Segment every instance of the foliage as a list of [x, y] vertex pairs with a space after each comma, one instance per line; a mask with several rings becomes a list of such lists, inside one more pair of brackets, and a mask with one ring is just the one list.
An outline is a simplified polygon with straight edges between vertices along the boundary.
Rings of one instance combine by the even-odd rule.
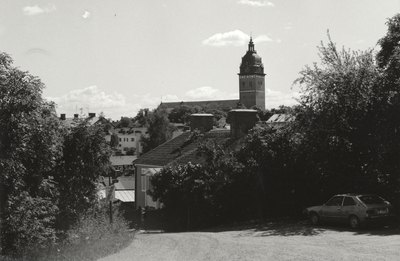
[[55, 160], [59, 155], [61, 129], [53, 104], [45, 101], [41, 96], [44, 85], [39, 79], [12, 66], [12, 60], [6, 53], [0, 53], [0, 176], [1, 196], [0, 200], [1, 210], [1, 252], [8, 253], [14, 251], [23, 245], [29, 247], [45, 241], [54, 242], [55, 236], [55, 231], [52, 226], [54, 215], [57, 211], [56, 202], [48, 178], [55, 165]]
[[116, 126], [117, 128], [128, 127], [132, 124], [132, 119], [128, 117], [121, 117], [120, 121], [118, 122]]
[[158, 146], [170, 139], [175, 128], [168, 119], [167, 112], [165, 109], [159, 108], [147, 113], [146, 119], [147, 135], [141, 137], [141, 141], [143, 148], [143, 154]]
[[97, 186], [100, 176], [107, 173], [110, 165], [109, 159], [111, 154], [109, 145], [107, 144], [103, 130], [100, 126], [87, 126], [85, 121], [74, 128], [65, 136], [63, 146], [63, 153], [58, 162], [57, 173], [55, 180], [59, 184], [58, 189], [60, 194], [59, 199], [59, 205], [60, 213], [57, 220], [58, 229], [67, 229], [79, 219], [79, 215], [83, 213], [97, 202]]
[[[206, 162], [201, 165], [188, 164], [177, 166], [169, 166], [154, 177], [150, 194], [164, 203], [165, 209], [172, 219], [181, 224], [190, 219], [191, 224], [195, 223], [196, 218], [185, 213], [189, 208], [198, 211], [205, 224], [225, 223], [242, 220], [278, 216], [300, 216], [304, 207], [317, 204], [335, 194], [353, 192], [379, 194], [400, 207], [399, 195], [400, 179], [400, 122], [397, 115], [400, 110], [399, 86], [400, 54], [398, 44], [400, 37], [400, 16], [398, 15], [388, 21], [389, 29], [388, 34], [379, 41], [381, 49], [376, 58], [372, 49], [358, 52], [337, 48], [330, 38], [327, 45], [322, 44], [319, 48], [321, 63], [305, 67], [294, 84], [301, 88], [300, 105], [292, 108], [282, 107], [267, 112], [296, 114], [296, 121], [292, 124], [277, 128], [272, 127], [254, 128], [244, 139], [240, 140], [241, 148], [223, 146], [207, 141], [200, 141], [199, 154]], [[203, 139], [202, 135], [194, 134], [192, 138]], [[267, 113], [259, 111], [260, 118]]]
[[119, 143], [119, 139], [118, 134], [114, 133], [112, 133], [110, 140], [110, 147], [116, 149], [114, 148], [118, 148]]
[[173, 167], [168, 167], [163, 169], [152, 177], [151, 182], [152, 186], [157, 188], [147, 192], [156, 200], [158, 199], [164, 204], [167, 217], [168, 229], [181, 231], [195, 227], [197, 222], [201, 221], [206, 222], [207, 218], [206, 217], [210, 208], [206, 199], [207, 197], [207, 185], [204, 181], [207, 174], [203, 172], [200, 165], [189, 163], [185, 165], [180, 165]]
[[47, 248], [50, 248], [60, 241], [59, 235], [71, 226], [77, 223], [81, 215], [85, 215], [90, 208], [97, 204], [97, 182], [99, 175], [108, 169], [110, 150], [103, 133], [107, 128], [100, 125], [89, 127], [87, 121], [83, 121], [78, 127], [69, 130], [60, 123], [55, 111], [55, 104], [45, 101], [42, 97], [43, 83], [37, 78], [12, 66], [12, 60], [6, 53], [0, 53], [0, 194], [0, 216], [1, 220], [0, 243], [1, 255], [10, 256], [22, 256], [31, 257]]
[[126, 154], [127, 155], [135, 155], [136, 149], [137, 148], [128, 147], [124, 147], [123, 151], [124, 150]]
[[138, 122], [141, 126], [145, 126], [146, 124], [146, 119], [149, 113], [149, 109], [147, 108], [143, 109], [140, 109], [136, 116], [135, 116], [133, 120], [134, 122]]
[[28, 248], [22, 245], [19, 249], [18, 254], [13, 257], [0, 256], [0, 260], [30, 260], [34, 261], [49, 260], [94, 260], [116, 253], [131, 243], [134, 233], [127, 230], [128, 225], [118, 210], [118, 204], [113, 204], [113, 223], [110, 224], [108, 202], [103, 201], [87, 210], [85, 214], [80, 217], [79, 222], [64, 234], [64, 238], [55, 245], [48, 245], [42, 244], [40, 248]]
[[186, 105], [182, 105], [178, 107], [175, 107], [168, 115], [168, 119], [173, 123], [182, 123], [188, 125], [190, 125], [190, 117], [192, 114], [199, 113], [206, 113], [213, 114], [214, 118], [214, 120], [213, 125], [216, 126], [221, 127], [223, 126], [218, 126], [218, 121], [222, 119], [222, 118], [226, 118], [227, 115], [222, 109], [218, 108], [214, 108], [212, 109], [205, 106], [206, 107], [192, 106]]
[[189, 124], [190, 122], [190, 115], [192, 114], [201, 112], [201, 110], [199, 107], [195, 107], [186, 105], [182, 105], [178, 107], [175, 107], [168, 115], [168, 120], [169, 118], [170, 122], [177, 123]]

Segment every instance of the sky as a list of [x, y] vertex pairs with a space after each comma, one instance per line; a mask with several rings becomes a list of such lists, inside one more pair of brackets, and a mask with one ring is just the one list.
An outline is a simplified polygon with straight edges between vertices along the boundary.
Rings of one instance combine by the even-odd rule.
[[57, 104], [57, 114], [65, 113], [70, 118], [74, 114], [103, 113], [106, 117], [115, 120], [125, 117], [134, 117], [141, 108], [155, 109], [161, 102], [179, 101], [239, 99], [239, 82], [238, 75], [241, 59], [246, 53], [251, 35], [255, 44], [255, 49], [262, 59], [264, 65], [267, 109], [276, 108], [282, 105], [294, 105], [301, 89], [292, 83], [300, 76], [299, 72], [306, 66], [320, 61], [317, 47], [328, 42], [327, 31], [338, 47], [354, 50], [380, 49], [376, 42], [385, 35], [387, 30], [386, 21], [400, 11], [400, 0], [197, 0], [21, 0], [17, 1], [0, 0], [0, 51], [11, 55], [15, 66], [40, 78], [46, 87], [43, 91], [44, 98]]

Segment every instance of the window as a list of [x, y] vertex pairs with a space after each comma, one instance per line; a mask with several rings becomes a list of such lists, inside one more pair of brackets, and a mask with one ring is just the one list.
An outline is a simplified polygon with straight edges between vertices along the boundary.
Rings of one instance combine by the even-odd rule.
[[352, 206], [356, 205], [356, 203], [354, 199], [350, 197], [345, 197], [343, 204], [343, 206]]
[[146, 172], [149, 170], [146, 168], [142, 168], [141, 171], [141, 190], [142, 192], [146, 192]]
[[141, 175], [141, 190], [142, 192], [146, 192], [146, 184], [147, 176], [145, 175]]
[[333, 197], [327, 204], [326, 202], [326, 206], [340, 206], [342, 205], [343, 197]]
[[364, 203], [367, 204], [383, 204], [385, 203], [383, 199], [375, 195], [365, 195], [367, 196], [362, 196], [358, 198]]
[[134, 138], [131, 138], [131, 142], [134, 142]]
[[122, 140], [120, 137], [119, 139], [120, 143]]

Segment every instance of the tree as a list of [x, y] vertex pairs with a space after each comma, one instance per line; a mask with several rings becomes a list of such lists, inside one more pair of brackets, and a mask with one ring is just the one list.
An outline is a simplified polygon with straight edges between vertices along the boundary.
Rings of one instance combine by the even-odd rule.
[[141, 141], [143, 148], [143, 153], [145, 153], [167, 141], [172, 138], [172, 132], [174, 131], [175, 127], [169, 122], [167, 112], [165, 109], [159, 108], [148, 113], [146, 118], [147, 136], [142, 136]]
[[149, 113], [149, 109], [147, 108], [143, 109], [140, 109], [136, 116], [135, 116], [133, 120], [134, 122], [138, 122], [141, 126], [145, 126], [146, 124], [146, 119]]
[[58, 206], [60, 212], [57, 219], [57, 229], [66, 230], [75, 224], [81, 216], [85, 214], [87, 209], [95, 205], [98, 201], [97, 194], [97, 185], [101, 175], [107, 175], [109, 170], [111, 150], [105, 139], [105, 134], [102, 127], [94, 125], [88, 127], [85, 121], [75, 127], [64, 137], [62, 156], [58, 161], [57, 172], [54, 180], [58, 183], [59, 197], [59, 202]]
[[190, 123], [190, 115], [196, 113], [200, 112], [200, 108], [186, 105], [182, 105], [178, 107], [175, 107], [168, 115], [168, 120], [169, 118], [170, 122], [177, 123], [181, 123], [186, 124]]
[[381, 95], [375, 97], [376, 108], [377, 106], [385, 117], [375, 118], [374, 120], [380, 127], [379, 135], [378, 137], [383, 148], [381, 150], [381, 162], [380, 167], [381, 171], [380, 180], [386, 184], [387, 191], [392, 191], [390, 197], [396, 201], [398, 208], [400, 208], [400, 201], [399, 197], [400, 191], [400, 163], [398, 159], [400, 158], [400, 137], [398, 134], [400, 131], [400, 122], [398, 114], [400, 110], [400, 21], [400, 14], [397, 14], [388, 20], [387, 24], [388, 28], [386, 35], [377, 42], [381, 47], [376, 57], [379, 67], [382, 71], [384, 79], [379, 89]]
[[129, 127], [131, 125], [132, 121], [132, 119], [128, 117], [121, 117], [121, 119], [118, 123], [116, 127], [119, 128], [125, 127]]
[[49, 180], [60, 153], [62, 127], [55, 112], [55, 105], [44, 100], [41, 96], [44, 84], [37, 78], [12, 66], [12, 58], [4, 53], [0, 53], [0, 183], [1, 189], [0, 208], [1, 227], [0, 232], [1, 248], [2, 254], [10, 253], [24, 247], [31, 248], [48, 243], [54, 243], [56, 238], [53, 224], [57, 210], [54, 186]]
[[328, 45], [319, 47], [321, 62], [321, 66], [316, 64], [312, 67], [307, 67], [300, 72], [301, 76], [294, 82], [302, 88], [301, 106], [303, 111], [297, 119], [298, 132], [302, 135], [303, 151], [304, 159], [307, 165], [306, 174], [312, 179], [318, 181], [317, 187], [321, 188], [321, 192], [325, 198], [339, 191], [368, 191], [378, 193], [384, 192], [386, 185], [383, 178], [387, 172], [383, 166], [388, 158], [388, 148], [392, 146], [389, 140], [397, 136], [394, 132], [387, 131], [382, 123], [392, 118], [387, 109], [391, 98], [390, 93], [386, 91], [386, 77], [376, 65], [374, 54], [372, 50], [355, 52], [337, 49], [335, 44], [329, 39]]
[[118, 147], [119, 143], [119, 138], [117, 134], [116, 133], [112, 133], [110, 140], [110, 147], [115, 149], [116, 148]]

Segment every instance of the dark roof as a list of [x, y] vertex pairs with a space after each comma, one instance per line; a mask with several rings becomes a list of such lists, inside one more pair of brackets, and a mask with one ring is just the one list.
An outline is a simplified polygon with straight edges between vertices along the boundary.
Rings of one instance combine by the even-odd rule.
[[213, 140], [219, 144], [223, 144], [227, 143], [230, 139], [230, 130], [211, 130], [211, 131], [203, 133], [204, 137], [196, 139], [191, 139], [191, 134], [193, 133], [187, 131], [157, 147], [141, 156], [132, 163], [135, 164], [155, 166], [159, 166], [162, 167], [174, 163], [183, 164], [189, 162], [198, 163], [202, 161], [197, 155], [197, 149], [199, 145], [207, 140]]
[[211, 108], [219, 108], [225, 111], [236, 108], [239, 102], [239, 100], [210, 100], [206, 101], [191, 101], [171, 102], [164, 102], [159, 105], [162, 106], [168, 109], [172, 109], [183, 105], [195, 107], [194, 106], [206, 107]]

